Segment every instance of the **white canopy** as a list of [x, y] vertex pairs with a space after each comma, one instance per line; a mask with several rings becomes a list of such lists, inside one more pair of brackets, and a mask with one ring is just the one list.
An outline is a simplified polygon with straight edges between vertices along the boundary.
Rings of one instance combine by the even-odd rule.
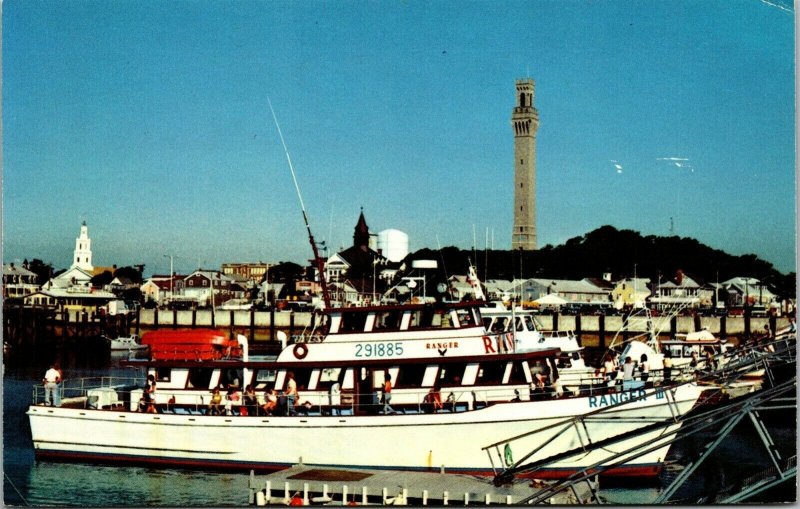
[[563, 305], [567, 303], [567, 301], [556, 294], [548, 294], [533, 301], [535, 303], [541, 305]]

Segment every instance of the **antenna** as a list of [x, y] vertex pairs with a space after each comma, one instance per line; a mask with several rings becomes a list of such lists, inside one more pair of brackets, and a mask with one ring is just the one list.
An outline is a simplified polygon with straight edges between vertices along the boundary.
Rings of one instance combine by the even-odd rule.
[[315, 265], [317, 266], [325, 307], [330, 309], [330, 299], [324, 273], [324, 268], [309, 223], [306, 211], [295, 173], [285, 141], [269, 97], [267, 97], [268, 103], [283, 147], [296, 191], [301, 207], [303, 217], [312, 249]]

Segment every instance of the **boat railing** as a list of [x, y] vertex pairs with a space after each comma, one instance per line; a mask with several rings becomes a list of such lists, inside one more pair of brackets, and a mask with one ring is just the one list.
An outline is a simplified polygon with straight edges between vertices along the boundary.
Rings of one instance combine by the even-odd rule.
[[[127, 392], [126, 388], [144, 386], [144, 379], [132, 377], [116, 377], [104, 376], [102, 377], [85, 377], [73, 379], [66, 379], [56, 385], [56, 400], [60, 402], [60, 406], [68, 406], [89, 407], [91, 403], [89, 397], [93, 391], [104, 391]], [[42, 384], [35, 384], [32, 388], [32, 405], [39, 405], [47, 404], [49, 396], [46, 387]]]
[[291, 336], [292, 343], [320, 343], [324, 341], [325, 337], [321, 334], [307, 334], [295, 334]]
[[540, 330], [540, 335], [546, 338], [559, 339], [568, 339], [575, 338], [576, 336], [573, 330]]

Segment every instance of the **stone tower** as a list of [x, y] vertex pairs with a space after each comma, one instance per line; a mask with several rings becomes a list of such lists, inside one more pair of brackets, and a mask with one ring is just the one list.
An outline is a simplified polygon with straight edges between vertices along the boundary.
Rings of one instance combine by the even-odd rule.
[[71, 268], [76, 267], [91, 273], [93, 269], [92, 262], [91, 240], [88, 235], [88, 227], [85, 221], [83, 221], [81, 227], [79, 236], [76, 240], [76, 244], [73, 261]]
[[512, 234], [512, 250], [533, 250], [537, 248], [536, 231], [536, 213], [535, 202], [536, 180], [536, 135], [538, 128], [538, 112], [533, 105], [535, 84], [531, 78], [516, 80], [516, 105], [513, 110], [511, 120], [514, 133], [515, 174], [514, 179], [514, 218]]

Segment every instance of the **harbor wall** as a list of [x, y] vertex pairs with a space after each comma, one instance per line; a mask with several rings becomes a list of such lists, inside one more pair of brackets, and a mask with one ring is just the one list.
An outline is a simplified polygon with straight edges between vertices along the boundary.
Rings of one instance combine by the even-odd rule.
[[[228, 331], [231, 337], [237, 334], [245, 335], [254, 346], [273, 350], [277, 349], [277, 332], [282, 331], [291, 337], [313, 327], [314, 315], [309, 312], [294, 312], [242, 310], [233, 311], [140, 309], [135, 314], [106, 316], [76, 311], [61, 311], [45, 308], [26, 308], [19, 306], [4, 306], [4, 341], [16, 346], [49, 339], [64, 340], [79, 340], [104, 335], [113, 337], [131, 334], [142, 334], [150, 330], [169, 328], [215, 328]], [[543, 330], [574, 331], [583, 346], [589, 349], [604, 349], [609, 346], [644, 334], [650, 329], [646, 318], [611, 315], [568, 315], [554, 314], [536, 316]], [[738, 341], [765, 335], [767, 330], [776, 331], [789, 325], [789, 317], [751, 317], [747, 316], [709, 317], [696, 315], [692, 316], [652, 317], [653, 327], [662, 339], [707, 328], [715, 336]]]

